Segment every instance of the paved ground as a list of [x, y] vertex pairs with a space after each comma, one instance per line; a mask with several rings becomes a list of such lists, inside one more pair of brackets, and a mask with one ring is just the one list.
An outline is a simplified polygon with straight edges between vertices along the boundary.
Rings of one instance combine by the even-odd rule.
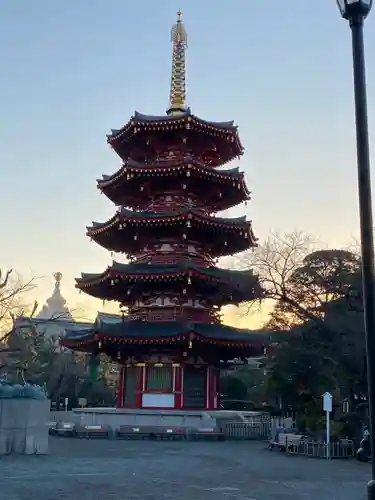
[[264, 443], [248, 442], [220, 442], [216, 443], [128, 441], [93, 441], [52, 438], [49, 457], [4, 457], [0, 459], [0, 500], [189, 500], [346, 500], [361, 500], [365, 498], [364, 492], [371, 466], [353, 461], [328, 461], [287, 456], [264, 450]]

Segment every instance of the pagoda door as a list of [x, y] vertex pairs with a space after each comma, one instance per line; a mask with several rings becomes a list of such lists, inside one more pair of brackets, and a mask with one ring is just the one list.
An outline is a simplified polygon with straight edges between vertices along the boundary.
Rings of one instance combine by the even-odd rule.
[[197, 409], [206, 408], [206, 368], [194, 367], [184, 365], [183, 386], [183, 407], [187, 409]]
[[128, 367], [125, 372], [124, 397], [124, 408], [133, 408], [137, 406], [137, 367]]

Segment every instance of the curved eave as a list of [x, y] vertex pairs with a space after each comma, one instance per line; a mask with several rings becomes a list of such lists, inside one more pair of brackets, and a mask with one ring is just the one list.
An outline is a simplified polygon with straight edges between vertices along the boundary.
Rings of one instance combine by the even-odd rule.
[[[194, 324], [189, 325], [170, 323], [144, 323], [136, 321], [128, 324], [104, 325], [102, 329], [84, 333], [75, 332], [60, 339], [60, 344], [66, 347], [75, 348], [86, 346], [95, 345], [96, 349], [105, 349], [106, 344], [134, 345], [141, 344], [171, 344], [189, 340], [203, 344], [211, 344], [223, 347], [248, 349], [261, 348], [271, 343], [269, 337], [262, 332], [238, 329], [224, 325]], [[153, 332], [157, 329], [159, 333], [156, 336]]]
[[75, 329], [71, 330], [70, 329], [66, 329], [64, 335], [60, 337], [59, 341], [62, 343], [66, 341], [78, 341], [91, 339], [94, 340], [96, 339], [96, 333], [93, 327], [84, 329], [79, 330]]
[[218, 268], [205, 268], [171, 265], [129, 265], [113, 262], [112, 266], [108, 267], [104, 273], [92, 275], [82, 274], [81, 278], [76, 278], [76, 287], [91, 296], [103, 300], [111, 300], [118, 301], [124, 304], [132, 303], [134, 299], [134, 294], [139, 295], [139, 286], [141, 282], [144, 289], [151, 285], [154, 290], [156, 286], [171, 288], [172, 285], [185, 290], [191, 285], [191, 291], [195, 293], [198, 288], [204, 293], [217, 296], [218, 302], [222, 305], [233, 303], [240, 303], [257, 299], [264, 295], [257, 276], [250, 271], [229, 271]]
[[229, 161], [234, 158], [243, 154], [244, 149], [238, 134], [238, 128], [232, 121], [226, 122], [214, 122], [206, 121], [192, 114], [189, 108], [185, 113], [173, 116], [154, 116], [146, 115], [136, 112], [126, 125], [120, 129], [114, 129], [107, 136], [107, 141], [117, 153], [120, 153], [119, 144], [124, 141], [128, 141], [137, 134], [152, 130], [154, 132], [169, 130], [186, 129], [193, 129], [200, 130], [205, 134], [219, 136], [235, 144], [236, 152], [231, 155], [233, 156], [225, 161]]
[[[122, 264], [115, 262], [102, 273], [82, 273], [80, 278], [76, 278], [76, 285], [80, 288], [84, 288], [99, 284], [108, 280], [112, 280], [120, 278], [125, 278], [129, 280], [148, 280], [152, 279], [161, 280], [167, 280], [175, 278], [190, 277], [202, 278], [218, 282], [231, 282], [236, 283], [239, 278], [240, 282], [245, 280], [256, 282], [256, 275], [247, 271], [227, 271], [221, 270], [218, 272], [210, 272], [212, 268], [184, 268], [178, 269], [177, 266], [166, 266], [165, 271], [152, 268], [160, 268], [163, 266], [156, 266], [148, 265], [146, 271], [146, 266], [141, 270], [137, 271], [130, 268], [125, 269], [126, 264]], [[235, 273], [238, 273], [238, 277], [236, 280]]]
[[206, 182], [214, 182], [216, 186], [227, 191], [227, 195], [222, 196], [218, 193], [210, 199], [210, 204], [218, 211], [226, 209], [251, 199], [251, 194], [246, 184], [244, 173], [238, 167], [228, 170], [223, 170], [212, 167], [208, 167], [188, 159], [183, 163], [156, 165], [147, 165], [130, 160], [111, 176], [103, 175], [102, 179], [97, 179], [97, 187], [101, 192], [117, 205], [124, 205], [132, 207], [140, 207], [146, 203], [149, 197], [149, 191], [144, 189], [144, 187], [158, 181], [159, 178], [170, 178], [185, 177], [196, 183], [196, 179]]
[[222, 170], [206, 166], [189, 159], [183, 163], [172, 163], [156, 165], [148, 165], [130, 160], [126, 163], [117, 171], [111, 175], [103, 175], [101, 179], [97, 179], [97, 185], [100, 190], [102, 190], [114, 184], [123, 177], [127, 178], [129, 176], [139, 175], [141, 176], [151, 174], [165, 176], [173, 172], [180, 172], [185, 175], [189, 170], [194, 173], [195, 172], [225, 181], [231, 182], [235, 181], [244, 183], [245, 190], [249, 195], [244, 179], [244, 172], [240, 171], [238, 167], [232, 169]]
[[113, 217], [108, 220], [109, 221], [101, 222], [93, 221], [91, 226], [86, 226], [86, 232], [87, 236], [91, 237], [102, 232], [108, 231], [115, 227], [117, 227], [119, 222], [119, 215], [117, 212]]
[[201, 124], [214, 127], [220, 129], [229, 130], [233, 129], [237, 130], [237, 127], [234, 123], [234, 121], [230, 121], [220, 122], [203, 120], [192, 113], [190, 108], [187, 108], [184, 112], [177, 115], [148, 115], [135, 111], [133, 119], [136, 124], [142, 124], [140, 123], [151, 124], [155, 124], [161, 122], [177, 123], [183, 121], [190, 118], [191, 120]]
[[251, 222], [246, 220], [245, 216], [234, 218], [209, 217], [203, 214], [188, 208], [168, 214], [148, 212], [135, 212], [122, 207], [121, 210], [106, 222], [93, 222], [91, 226], [87, 226], [87, 235], [93, 237], [101, 233], [111, 231], [121, 231], [123, 227], [129, 224], [135, 226], [141, 226], [147, 224], [148, 228], [153, 225], [168, 224], [172, 225], [182, 222], [193, 224], [203, 224], [207, 226], [212, 226], [223, 229], [244, 232], [246, 232], [252, 240], [253, 235], [251, 228]]
[[126, 124], [120, 129], [112, 129], [110, 134], [107, 135], [108, 142], [110, 143], [115, 141], [122, 136], [128, 133], [132, 134], [137, 132], [137, 127], [147, 127], [151, 126], [158, 127], [167, 127], [171, 125], [175, 126], [180, 124], [182, 125], [188, 123], [195, 124], [203, 128], [210, 129], [214, 131], [222, 131], [228, 133], [237, 133], [238, 128], [233, 121], [220, 122], [208, 121], [202, 119], [191, 113], [190, 108], [187, 108], [184, 112], [177, 115], [147, 115], [135, 111], [134, 114]]
[[[225, 234], [213, 233], [209, 240], [202, 243], [202, 251], [214, 258], [225, 257], [229, 255], [234, 255], [257, 247], [257, 242], [241, 235], [231, 233], [227, 234], [227, 239], [224, 239]], [[130, 254], [140, 254], [147, 236], [141, 235], [135, 238], [134, 231], [130, 231], [123, 234], [111, 232], [112, 233], [102, 233], [91, 236], [92, 240], [103, 248], [111, 252]]]
[[[99, 333], [94, 338], [92, 337], [84, 339], [61, 339], [60, 344], [61, 346], [72, 349], [83, 349], [81, 348], [97, 345], [98, 341], [104, 340], [115, 344], [130, 345], [161, 345], [172, 344], [187, 340], [188, 338], [188, 334], [172, 336], [161, 339], [159, 337], [152, 339], [129, 339], [121, 337], [113, 337], [103, 336]], [[253, 340], [248, 341], [224, 340], [219, 340], [215, 338], [207, 338], [196, 335], [195, 341], [201, 344], [206, 344], [229, 348], [241, 349], [246, 351], [250, 351], [255, 349], [260, 350], [263, 346], [262, 344]], [[100, 348], [101, 352], [104, 348]]]
[[[129, 216], [124, 215], [125, 210], [105, 223], [93, 223], [93, 226], [87, 228], [87, 236], [106, 249], [117, 252], [126, 252], [143, 245], [144, 238], [148, 236], [150, 231], [160, 230], [161, 225], [172, 230], [185, 223], [187, 231], [202, 231], [211, 233], [210, 242], [210, 247], [215, 256], [223, 256], [229, 253], [234, 254], [257, 246], [257, 241], [250, 221], [246, 221], [245, 217], [231, 220], [218, 218], [212, 218], [196, 217], [190, 213], [178, 214], [168, 217], [160, 215], [156, 217], [145, 214], [144, 218], [139, 217], [131, 218], [135, 215], [129, 210]], [[225, 235], [229, 235], [229, 240], [222, 241]], [[189, 229], [186, 224], [190, 224]]]

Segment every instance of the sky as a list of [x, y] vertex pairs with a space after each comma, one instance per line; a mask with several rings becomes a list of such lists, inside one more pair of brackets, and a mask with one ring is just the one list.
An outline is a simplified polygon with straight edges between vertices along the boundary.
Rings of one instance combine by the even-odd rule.
[[[0, 20], [0, 148], [1, 190], [0, 203], [1, 225], [0, 268], [12, 267], [25, 278], [38, 277], [37, 297], [41, 300], [51, 292], [53, 272], [60, 271], [64, 274], [62, 288], [71, 308], [94, 310], [99, 304], [74, 291], [74, 278], [82, 272], [102, 272], [111, 260], [110, 254], [85, 237], [85, 228], [92, 220], [105, 221], [114, 214], [115, 206], [96, 189], [96, 179], [119, 169], [121, 161], [106, 143], [106, 133], [126, 123], [135, 110], [149, 114], [163, 114], [168, 104], [171, 63], [170, 30], [180, 7], [188, 34], [187, 73], [188, 101], [193, 113], [207, 120], [236, 120], [246, 152], [238, 164], [246, 173], [253, 200], [230, 211], [233, 216], [247, 214], [260, 241], [272, 230], [285, 232], [297, 229], [313, 235], [325, 245], [336, 247], [345, 245], [358, 235], [358, 215], [350, 33], [347, 23], [340, 18], [335, 0], [237, 0], [229, 2], [186, 0], [173, 1], [67, 0], [56, 2], [49, 0], [11, 0], [2, 2]], [[375, 14], [366, 21], [367, 68], [370, 129], [371, 138], [375, 103]]]

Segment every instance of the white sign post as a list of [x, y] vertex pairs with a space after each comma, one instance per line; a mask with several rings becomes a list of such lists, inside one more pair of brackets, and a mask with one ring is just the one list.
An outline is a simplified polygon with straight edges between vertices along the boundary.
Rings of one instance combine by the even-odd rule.
[[66, 396], [65, 398], [65, 402], [64, 400], [65, 406], [65, 412], [69, 411], [68, 410], [68, 406], [69, 400]]
[[326, 441], [327, 447], [326, 458], [329, 459], [330, 457], [330, 414], [332, 411], [332, 401], [333, 397], [329, 392], [325, 392], [323, 395], [323, 410], [325, 411], [326, 417]]

